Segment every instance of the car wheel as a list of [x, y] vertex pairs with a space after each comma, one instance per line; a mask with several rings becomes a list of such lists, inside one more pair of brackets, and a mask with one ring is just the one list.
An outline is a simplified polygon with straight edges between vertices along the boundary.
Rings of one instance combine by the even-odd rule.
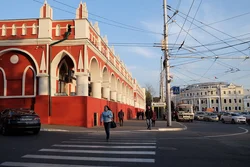
[[39, 134], [40, 130], [41, 129], [36, 129], [38, 130], [34, 130], [33, 133], [34, 134], [36, 135]]
[[5, 125], [3, 125], [1, 129], [1, 134], [3, 135], [7, 135], [8, 131]]
[[235, 120], [233, 118], [231, 121], [232, 124], [235, 124]]
[[220, 120], [223, 122], [221, 123], [225, 123], [224, 119]]

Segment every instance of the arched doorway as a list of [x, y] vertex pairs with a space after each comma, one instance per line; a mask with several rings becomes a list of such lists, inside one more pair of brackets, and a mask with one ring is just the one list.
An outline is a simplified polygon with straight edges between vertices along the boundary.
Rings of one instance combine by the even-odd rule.
[[75, 90], [76, 84], [76, 79], [74, 75], [74, 64], [70, 57], [66, 55], [59, 63], [58, 67], [57, 78], [58, 76], [56, 91], [56, 95], [59, 96], [67, 96], [74, 95], [76, 92], [76, 88]]

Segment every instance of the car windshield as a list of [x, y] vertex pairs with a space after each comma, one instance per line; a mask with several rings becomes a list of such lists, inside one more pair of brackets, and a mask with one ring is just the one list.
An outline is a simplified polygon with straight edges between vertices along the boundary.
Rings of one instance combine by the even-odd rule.
[[11, 111], [11, 114], [14, 115], [21, 115], [30, 114], [34, 114], [36, 113], [32, 110], [26, 109], [15, 109]]
[[236, 115], [235, 113], [230, 115], [234, 116], [239, 116], [241, 115], [237, 114]]
[[179, 111], [190, 112], [190, 109], [186, 107], [179, 107]]

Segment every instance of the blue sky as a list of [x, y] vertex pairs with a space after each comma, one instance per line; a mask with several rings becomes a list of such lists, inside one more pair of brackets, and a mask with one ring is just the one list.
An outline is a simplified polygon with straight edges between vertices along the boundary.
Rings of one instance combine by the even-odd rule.
[[[193, 0], [176, 0], [168, 0], [168, 3], [171, 7], [171, 11], [167, 10], [170, 17], [177, 8], [179, 12], [173, 19], [174, 22], [169, 23], [169, 49], [175, 49], [170, 51], [171, 60], [169, 65], [174, 66], [170, 69], [173, 80], [170, 86], [185, 86], [193, 83], [202, 82], [224, 81], [237, 84], [242, 85], [246, 88], [250, 88], [250, 59], [244, 60], [245, 57], [250, 55], [249, 43], [245, 43], [250, 40], [250, 14], [245, 14], [250, 11], [250, 0], [202, 0]], [[99, 25], [102, 36], [107, 35], [110, 45], [114, 45], [116, 54], [118, 54], [132, 73], [133, 77], [137, 79], [141, 86], [148, 84], [154, 85], [156, 95], [158, 95], [159, 85], [160, 57], [163, 55], [159, 47], [153, 47], [155, 43], [160, 43], [162, 38], [163, 26], [163, 19], [162, 0], [129, 0], [125, 1], [119, 0], [85, 0], [89, 13], [89, 20], [93, 22], [100, 20]], [[35, 1], [43, 2], [43, 0], [9, 0], [1, 2], [2, 7], [0, 11], [0, 19], [37, 18], [42, 4]], [[53, 0], [48, 0], [49, 4], [66, 11], [61, 11], [54, 8], [54, 19], [75, 19], [75, 9], [60, 4]], [[81, 0], [59, 0], [73, 7], [77, 8]], [[130, 28], [124, 28], [118, 27], [123, 25], [94, 16], [97, 15], [130, 26]], [[184, 40], [185, 39], [183, 47], [178, 51], [176, 50]], [[189, 10], [190, 10], [188, 21], [184, 21]], [[192, 25], [189, 23], [198, 11]], [[112, 26], [104, 23], [115, 24], [116, 26]], [[135, 26], [139, 31], [132, 30]], [[234, 17], [242, 14], [246, 15], [238, 17]], [[194, 28], [197, 26], [204, 26], [201, 28]], [[210, 58], [200, 59], [209, 56]], [[179, 33], [182, 26], [183, 30]], [[218, 55], [218, 59], [214, 58]]]

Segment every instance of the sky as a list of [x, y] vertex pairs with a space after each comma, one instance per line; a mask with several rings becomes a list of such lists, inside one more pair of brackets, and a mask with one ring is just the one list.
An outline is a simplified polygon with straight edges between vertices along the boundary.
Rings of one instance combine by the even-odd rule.
[[[245, 90], [250, 88], [250, 59], [247, 59], [250, 54], [250, 0], [166, 0], [169, 7], [167, 13], [170, 18], [167, 23], [168, 31], [168, 46], [170, 58], [170, 73], [173, 78], [170, 86], [176, 86], [185, 87], [191, 84], [202, 82], [226, 82], [244, 86]], [[115, 52], [120, 58], [141, 86], [152, 85], [155, 91], [155, 96], [158, 96], [161, 66], [161, 57], [164, 55], [159, 46], [163, 36], [163, 0], [85, 0], [89, 14], [89, 20], [94, 23], [98, 21], [102, 36], [107, 35], [110, 46], [114, 46]], [[0, 14], [0, 20], [5, 19], [14, 19], [35, 18], [39, 17], [40, 8], [45, 0], [10, 0], [6, 1], [2, 0]], [[47, 0], [53, 9], [54, 19], [74, 19], [76, 10], [81, 0]], [[172, 17], [177, 9], [178, 13]], [[61, 4], [57, 2], [61, 2], [68, 5]]]

